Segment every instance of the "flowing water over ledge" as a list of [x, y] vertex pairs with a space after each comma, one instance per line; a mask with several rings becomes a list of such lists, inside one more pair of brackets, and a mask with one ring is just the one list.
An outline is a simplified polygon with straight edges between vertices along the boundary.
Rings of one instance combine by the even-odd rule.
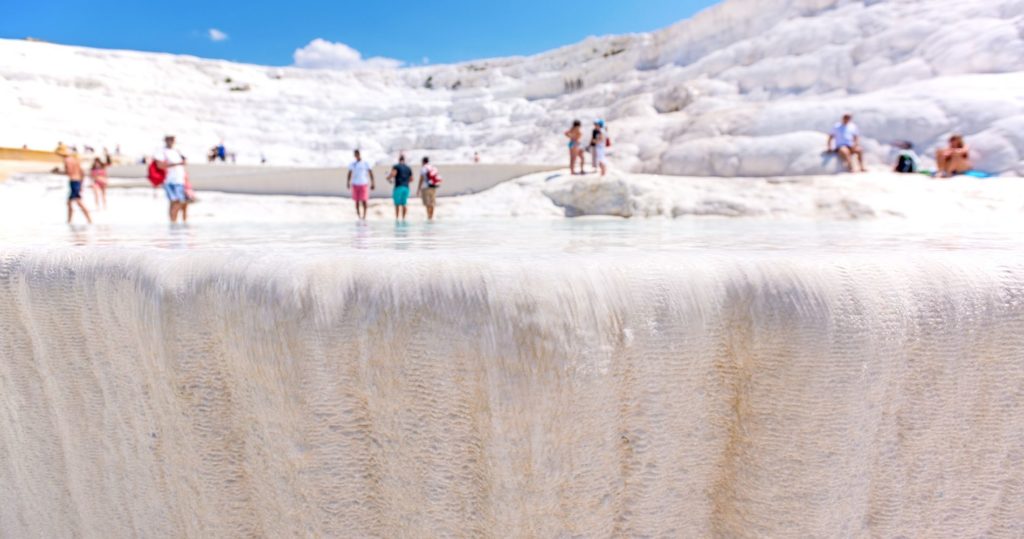
[[457, 536], [1015, 536], [1024, 532], [1024, 260], [1016, 231], [893, 230], [891, 225], [744, 222], [652, 223], [580, 221], [545, 223], [493, 222], [426, 225], [220, 226], [89, 229], [47, 228], [0, 235], [0, 536], [275, 536], [412, 537]]

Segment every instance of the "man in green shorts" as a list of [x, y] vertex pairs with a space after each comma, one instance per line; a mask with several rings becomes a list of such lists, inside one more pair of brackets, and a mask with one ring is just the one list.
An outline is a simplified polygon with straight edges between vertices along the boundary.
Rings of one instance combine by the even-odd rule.
[[412, 171], [405, 163], [405, 156], [403, 154], [399, 156], [399, 162], [393, 166], [386, 180], [394, 185], [392, 196], [395, 207], [396, 222], [400, 219], [404, 221], [407, 215], [407, 204], [410, 192], [410, 186]]

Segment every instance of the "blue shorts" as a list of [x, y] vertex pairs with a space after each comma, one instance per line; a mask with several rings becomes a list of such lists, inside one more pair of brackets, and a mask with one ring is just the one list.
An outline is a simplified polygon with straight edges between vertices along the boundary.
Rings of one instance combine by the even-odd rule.
[[174, 184], [165, 182], [163, 185], [165, 192], [169, 201], [174, 202], [186, 202], [185, 188], [184, 184]]
[[81, 194], [82, 180], [69, 180], [70, 193], [68, 199], [69, 201], [81, 199]]
[[392, 198], [395, 205], [399, 206], [403, 206], [407, 205], [408, 199], [410, 195], [410, 188], [407, 186], [397, 186], [393, 189]]

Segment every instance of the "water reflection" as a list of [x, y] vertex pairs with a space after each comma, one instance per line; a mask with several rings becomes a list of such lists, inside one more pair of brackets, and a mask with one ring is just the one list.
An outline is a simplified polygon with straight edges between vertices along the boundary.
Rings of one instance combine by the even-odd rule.
[[17, 230], [0, 230], [0, 246], [131, 246], [178, 250], [258, 249], [328, 251], [361, 250], [442, 250], [486, 254], [599, 253], [685, 252], [690, 251], [795, 252], [838, 253], [917, 250], [938, 251], [986, 250], [1017, 251], [1024, 247], [1023, 231], [1015, 227], [915, 227], [900, 223], [805, 223], [741, 220], [673, 221], [606, 220], [558, 220], [548, 221], [498, 220], [396, 223], [392, 221], [357, 223], [272, 224], [258, 223], [165, 225], [56, 225]]

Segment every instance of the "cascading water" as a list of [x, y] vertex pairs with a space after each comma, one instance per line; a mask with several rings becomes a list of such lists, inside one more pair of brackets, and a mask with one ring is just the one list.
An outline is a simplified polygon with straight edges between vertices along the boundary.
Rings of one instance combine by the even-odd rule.
[[197, 537], [230, 536], [400, 537], [815, 536], [1015, 536], [1024, 528], [1024, 262], [1010, 253], [835, 254], [667, 252], [589, 252], [587, 241], [573, 241], [561, 253], [526, 257], [449, 250], [217, 250], [138, 247], [6, 248], [0, 265], [0, 537]]

